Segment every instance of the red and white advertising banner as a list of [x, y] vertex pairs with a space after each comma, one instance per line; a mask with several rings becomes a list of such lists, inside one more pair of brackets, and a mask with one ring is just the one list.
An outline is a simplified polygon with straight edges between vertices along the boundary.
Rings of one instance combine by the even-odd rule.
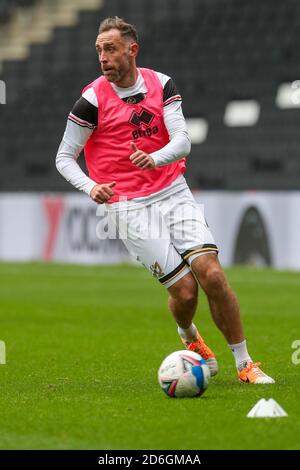
[[[103, 215], [96, 215], [97, 207], [86, 195], [79, 193], [50, 194], [38, 193], [0, 193], [0, 259], [4, 261], [29, 261], [38, 260], [74, 263], [115, 263], [131, 260], [122, 241], [117, 238], [99, 238], [96, 233], [99, 223], [103, 225]], [[253, 192], [197, 191], [194, 195], [198, 203], [203, 205], [206, 219], [220, 250], [220, 261], [226, 266], [236, 263], [245, 263], [262, 266], [267, 265], [282, 269], [300, 269], [300, 252], [299, 248], [300, 232], [300, 192], [262, 191]]]

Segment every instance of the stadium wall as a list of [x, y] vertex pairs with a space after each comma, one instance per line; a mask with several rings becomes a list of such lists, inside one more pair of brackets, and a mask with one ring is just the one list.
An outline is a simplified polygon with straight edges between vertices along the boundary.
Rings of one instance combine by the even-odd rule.
[[[0, 259], [4, 261], [55, 261], [59, 262], [92, 264], [117, 263], [130, 260], [122, 241], [118, 239], [98, 239], [95, 231], [104, 218], [96, 215], [95, 204], [83, 194], [66, 193], [62, 194], [30, 193], [1, 193], [0, 198]], [[224, 266], [229, 266], [235, 263], [244, 263], [263, 266], [267, 265], [280, 269], [300, 269], [300, 253], [298, 246], [300, 235], [300, 224], [298, 215], [298, 209], [300, 202], [300, 191], [290, 192], [245, 191], [241, 192], [215, 191], [198, 191], [193, 193], [197, 201], [204, 205], [205, 216], [220, 249], [220, 259]]]

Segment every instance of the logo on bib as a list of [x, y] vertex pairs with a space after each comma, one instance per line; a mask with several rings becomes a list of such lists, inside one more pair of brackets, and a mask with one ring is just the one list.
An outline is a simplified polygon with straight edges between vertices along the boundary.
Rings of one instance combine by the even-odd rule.
[[158, 133], [158, 127], [156, 126], [150, 127], [151, 124], [154, 118], [154, 114], [150, 112], [143, 107], [139, 112], [134, 111], [131, 116], [128, 122], [138, 129], [132, 132], [133, 139], [137, 139], [140, 137], [150, 137], [153, 135]]

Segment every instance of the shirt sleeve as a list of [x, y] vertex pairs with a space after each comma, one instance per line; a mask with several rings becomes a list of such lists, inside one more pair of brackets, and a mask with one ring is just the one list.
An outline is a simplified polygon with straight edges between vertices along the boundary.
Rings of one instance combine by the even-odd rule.
[[176, 86], [174, 82], [170, 77], [166, 82], [163, 89], [163, 106], [165, 107], [174, 102], [182, 102], [182, 98], [178, 91]]
[[68, 117], [67, 123], [64, 135], [56, 156], [56, 165], [57, 169], [67, 181], [71, 183], [76, 188], [84, 192], [89, 196], [91, 189], [97, 184], [85, 174], [77, 163], [77, 160], [81, 152], [92, 133], [97, 126], [98, 118], [98, 108], [82, 95], [74, 105]]
[[169, 164], [189, 155], [191, 148], [191, 142], [188, 133], [185, 119], [182, 110], [182, 99], [172, 79], [167, 76], [168, 80], [165, 79], [165, 83], [163, 91], [164, 122], [169, 135], [170, 141], [166, 146], [155, 152], [151, 153], [151, 156], [155, 162], [155, 166], [163, 166]]

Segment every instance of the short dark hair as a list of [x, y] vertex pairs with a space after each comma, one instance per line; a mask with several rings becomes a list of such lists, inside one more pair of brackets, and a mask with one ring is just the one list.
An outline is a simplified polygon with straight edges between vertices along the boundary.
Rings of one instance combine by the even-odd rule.
[[106, 32], [112, 29], [116, 29], [120, 31], [121, 36], [133, 39], [134, 41], [138, 43], [139, 41], [138, 34], [136, 29], [134, 25], [127, 23], [121, 18], [117, 16], [113, 16], [105, 19], [100, 23], [99, 30], [99, 34]]

